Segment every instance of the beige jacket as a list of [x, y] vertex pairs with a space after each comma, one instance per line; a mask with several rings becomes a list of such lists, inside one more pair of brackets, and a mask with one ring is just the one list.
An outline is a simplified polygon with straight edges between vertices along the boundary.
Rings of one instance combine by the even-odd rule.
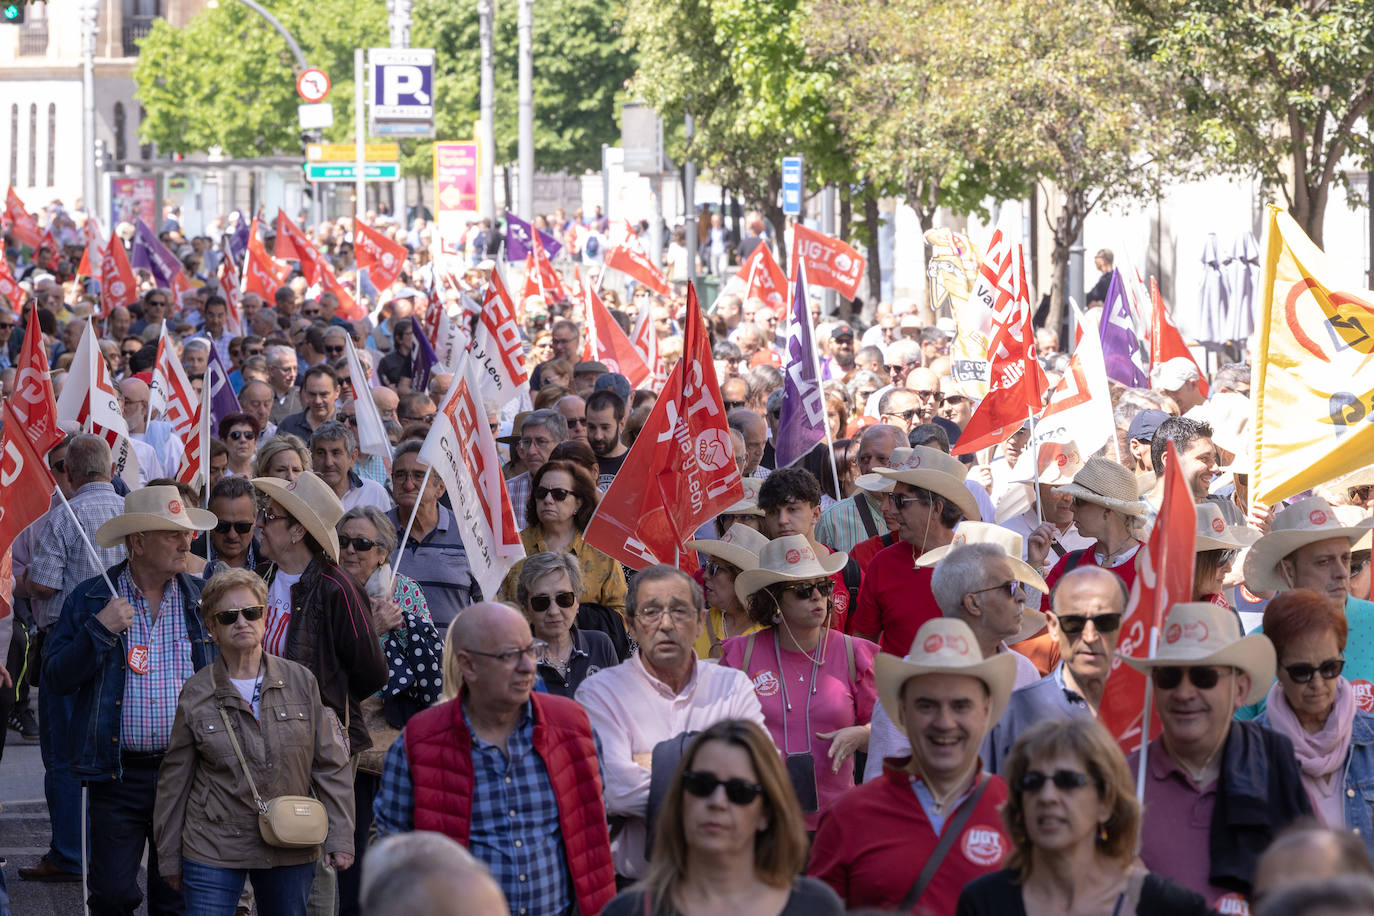
[[251, 791], [225, 729], [218, 706], [224, 705], [262, 800], [284, 795], [316, 795], [324, 805], [330, 822], [324, 853], [353, 853], [354, 803], [349, 757], [337, 719], [322, 703], [315, 677], [303, 665], [265, 654], [259, 720], [231, 682], [222, 656], [192, 676], [181, 690], [168, 749], [160, 770], [154, 817], [154, 833], [162, 876], [180, 875], [183, 855], [203, 864], [239, 869], [267, 868], [313, 862], [321, 852], [319, 848], [288, 849], [269, 846], [260, 836], [257, 811]]

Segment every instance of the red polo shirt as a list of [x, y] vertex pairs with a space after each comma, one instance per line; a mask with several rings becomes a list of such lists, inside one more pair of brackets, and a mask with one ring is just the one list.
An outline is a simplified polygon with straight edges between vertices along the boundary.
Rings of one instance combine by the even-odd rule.
[[920, 554], [913, 545], [900, 541], [877, 553], [866, 569], [848, 632], [878, 641], [882, 651], [902, 657], [907, 654], [919, 628], [925, 621], [943, 616], [930, 588], [934, 568], [915, 569], [914, 562]]

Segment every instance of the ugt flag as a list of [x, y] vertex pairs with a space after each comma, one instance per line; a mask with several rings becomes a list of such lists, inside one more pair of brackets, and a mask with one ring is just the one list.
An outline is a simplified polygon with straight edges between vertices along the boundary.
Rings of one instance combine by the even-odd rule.
[[781, 412], [775, 441], [776, 467], [787, 467], [803, 457], [826, 438], [826, 413], [806, 296], [804, 270], [799, 270], [795, 281], [791, 319], [788, 325], [787, 356]]
[[534, 227], [529, 223], [507, 211], [506, 216], [507, 229], [506, 238], [507, 260], [513, 262], [522, 261], [533, 250], [535, 242], [534, 233], [538, 232], [538, 241], [549, 259], [556, 257], [562, 246], [553, 236]]
[[4, 430], [0, 442], [0, 489], [4, 494], [4, 511], [0, 513], [0, 554], [7, 553], [15, 538], [29, 525], [48, 511], [50, 498], [55, 488], [55, 482], [47, 465], [26, 433], [24, 422], [15, 414], [8, 400], [3, 403]]
[[1103, 306], [1100, 336], [1106, 371], [1110, 378], [1130, 387], [1149, 388], [1148, 376], [1145, 368], [1148, 357], [1128, 299], [1124, 281], [1119, 269], [1114, 269]]

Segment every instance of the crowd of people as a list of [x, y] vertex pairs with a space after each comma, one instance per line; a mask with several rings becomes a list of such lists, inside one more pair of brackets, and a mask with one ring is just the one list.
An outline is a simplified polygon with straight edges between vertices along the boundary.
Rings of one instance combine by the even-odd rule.
[[[1268, 507], [1248, 498], [1250, 354], [1207, 373], [1166, 362], [1147, 389], [1111, 384], [1115, 438], [1099, 453], [1041, 466], [1027, 427], [975, 455], [951, 455], [979, 400], [951, 372], [953, 323], [915, 300], [878, 304], [869, 325], [812, 307], [829, 438], [797, 463], [777, 466], [789, 310], [728, 287], [706, 311], [707, 331], [744, 496], [697, 529], [681, 564], [629, 569], [585, 539], [598, 503], [620, 474], [659, 393], [585, 358], [582, 306], [530, 296], [520, 302], [529, 398], [487, 411], [524, 553], [495, 594], [483, 593], [462, 538], [463, 506], [422, 459], [423, 444], [455, 376], [442, 365], [414, 387], [415, 323], [436, 299], [454, 314], [494, 271], [491, 227], [475, 224], [460, 285], [441, 292], [423, 219], [389, 231], [412, 251], [402, 276], [382, 290], [354, 272], [348, 221], [318, 226], [313, 238], [376, 318], [351, 323], [296, 271], [272, 297], [238, 296], [239, 334], [228, 331], [229, 307], [210, 278], [229, 241], [162, 234], [200, 286], [176, 296], [144, 272], [136, 305], [101, 311], [66, 250], [53, 271], [5, 249], [32, 302], [0, 313], [0, 387], [13, 397], [20, 344], [34, 322], [60, 393], [82, 332], [94, 326], [139, 460], [136, 481], [118, 475], [107, 439], [73, 427], [44, 458], [64, 497], [13, 545], [12, 630], [0, 673], [9, 728], [41, 746], [51, 830], [49, 851], [18, 869], [29, 882], [87, 882], [92, 914], [153, 914], [632, 914], [909, 912], [923, 914], [1374, 913], [1374, 605], [1369, 598], [1374, 466]], [[1197, 522], [1193, 593], [1169, 607], [1155, 654], [1118, 653], [1140, 557], [1175, 469], [1186, 479]], [[218, 421], [202, 490], [177, 481], [185, 446], [148, 405], [159, 336], [174, 346], [192, 384], [202, 385], [213, 348], [240, 405]], [[604, 283], [604, 300], [626, 333], [649, 321], [668, 370], [682, 354], [686, 297]], [[1156, 736], [1129, 756], [1108, 712], [1123, 670], [1150, 681]], [[536, 221], [584, 258], [604, 224], [552, 215]], [[359, 447], [359, 407], [376, 408], [391, 442], [389, 458]], [[1070, 349], [1042, 328], [1036, 355], [1052, 382], [1065, 371]], [[345, 353], [351, 340], [370, 385], [356, 392]]]

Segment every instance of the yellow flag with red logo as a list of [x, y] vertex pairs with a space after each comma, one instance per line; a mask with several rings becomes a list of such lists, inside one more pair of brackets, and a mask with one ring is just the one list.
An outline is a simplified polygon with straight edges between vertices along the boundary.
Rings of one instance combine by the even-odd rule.
[[1265, 257], [1260, 343], [1256, 357], [1254, 465], [1251, 486], [1252, 499], [1271, 504], [1369, 464], [1374, 444], [1374, 291], [1345, 291], [1334, 286], [1335, 273], [1326, 256], [1287, 213], [1271, 206]]

